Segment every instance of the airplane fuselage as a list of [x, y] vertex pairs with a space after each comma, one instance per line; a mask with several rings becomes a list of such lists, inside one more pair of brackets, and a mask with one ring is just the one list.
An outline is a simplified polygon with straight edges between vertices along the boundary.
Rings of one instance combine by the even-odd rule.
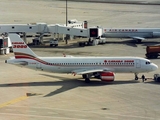
[[103, 31], [102, 37], [111, 38], [132, 38], [136, 37], [147, 38], [156, 38], [160, 37], [160, 28], [104, 28]]
[[74, 70], [79, 69], [99, 69], [97, 68], [103, 69], [107, 71], [111, 71], [117, 73], [136, 73], [149, 72], [154, 70], [153, 63], [150, 63], [150, 61], [146, 59], [137, 57], [52, 57], [37, 57], [39, 58], [31, 59], [25, 59], [21, 58], [17, 59], [11, 59], [6, 62], [9, 63], [18, 63], [25, 62], [28, 64], [24, 65], [29, 68], [42, 70], [45, 71], [59, 73], [70, 73]]

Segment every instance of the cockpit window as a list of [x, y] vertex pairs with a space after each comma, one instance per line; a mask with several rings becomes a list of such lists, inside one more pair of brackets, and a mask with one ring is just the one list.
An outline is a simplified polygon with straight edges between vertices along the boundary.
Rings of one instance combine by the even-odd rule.
[[150, 64], [151, 63], [147, 61], [146, 64]]

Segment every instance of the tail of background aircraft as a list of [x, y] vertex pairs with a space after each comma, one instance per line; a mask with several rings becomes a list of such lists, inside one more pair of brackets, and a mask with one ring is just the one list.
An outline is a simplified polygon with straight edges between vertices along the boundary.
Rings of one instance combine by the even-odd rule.
[[10, 39], [12, 44], [14, 55], [15, 53], [15, 57], [16, 59], [27, 58], [34, 58], [38, 56], [26, 45], [26, 44], [20, 37], [19, 35], [15, 34], [9, 34], [8, 36]]

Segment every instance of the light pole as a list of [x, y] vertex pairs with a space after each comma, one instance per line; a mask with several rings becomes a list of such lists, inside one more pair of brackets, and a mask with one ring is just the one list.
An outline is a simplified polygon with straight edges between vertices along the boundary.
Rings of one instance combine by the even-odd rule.
[[67, 0], [66, 1], [66, 25], [67, 27], [68, 19], [68, 13], [67, 6], [68, 8], [67, 4]]
[[[66, 1], [66, 28], [68, 25], [68, 13], [67, 4], [67, 0]], [[66, 44], [68, 44], [68, 35], [66, 33]]]

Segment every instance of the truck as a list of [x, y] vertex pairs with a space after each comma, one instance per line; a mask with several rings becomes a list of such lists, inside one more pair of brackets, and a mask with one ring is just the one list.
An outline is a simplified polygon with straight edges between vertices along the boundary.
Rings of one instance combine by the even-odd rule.
[[58, 40], [56, 39], [51, 39], [50, 42], [50, 47], [54, 46], [57, 47], [58, 45]]
[[147, 58], [150, 58], [148, 59], [153, 58], [158, 58], [156, 57], [160, 56], [160, 46], [147, 46], [146, 49], [146, 54], [145, 54]]

